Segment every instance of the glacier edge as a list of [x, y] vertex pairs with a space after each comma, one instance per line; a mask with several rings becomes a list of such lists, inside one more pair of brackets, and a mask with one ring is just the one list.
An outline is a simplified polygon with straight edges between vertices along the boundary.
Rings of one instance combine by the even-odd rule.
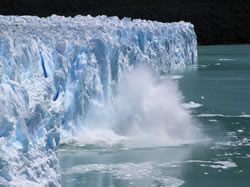
[[133, 20], [126, 18], [121, 20], [116, 17], [99, 16], [95, 17], [88, 16], [64, 17], [54, 15], [47, 18], [41, 18], [29, 16], [0, 16], [0, 132], [0, 184], [14, 186], [24, 185], [60, 186], [59, 164], [55, 153], [60, 140], [60, 132], [74, 133], [80, 125], [84, 125], [84, 121], [96, 111], [101, 110], [106, 106], [111, 103], [116, 91], [116, 85], [118, 84], [121, 72], [128, 70], [139, 64], [148, 64], [158, 73], [168, 72], [174, 69], [197, 63], [197, 43], [193, 25], [182, 21], [177, 23], [164, 23], [142, 20]]

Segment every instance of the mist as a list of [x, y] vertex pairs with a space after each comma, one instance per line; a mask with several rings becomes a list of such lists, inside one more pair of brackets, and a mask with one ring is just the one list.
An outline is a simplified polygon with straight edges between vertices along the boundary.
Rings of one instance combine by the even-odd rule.
[[88, 119], [84, 125], [82, 130], [77, 132], [75, 139], [78, 142], [89, 144], [115, 144], [124, 141], [128, 144], [128, 140], [132, 144], [138, 146], [172, 146], [194, 142], [200, 137], [200, 131], [196, 126], [196, 122], [192, 117], [189, 110], [183, 106], [183, 96], [179, 89], [176, 81], [168, 79], [161, 79], [149, 67], [140, 65], [131, 71], [124, 72], [121, 76], [118, 85], [116, 94], [110, 107], [107, 107], [100, 113], [94, 117]]

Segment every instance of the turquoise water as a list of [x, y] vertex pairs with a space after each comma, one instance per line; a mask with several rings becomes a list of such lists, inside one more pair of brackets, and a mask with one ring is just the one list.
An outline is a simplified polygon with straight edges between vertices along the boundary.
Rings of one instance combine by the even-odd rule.
[[204, 135], [204, 140], [191, 144], [186, 144], [178, 146], [154, 147], [146, 148], [138, 147], [128, 148], [123, 144], [119, 144], [111, 146], [93, 145], [85, 145], [81, 146], [69, 145], [61, 145], [58, 152], [62, 173], [62, 186], [67, 187], [76, 187], [80, 186], [89, 187], [106, 187], [117, 186], [121, 187], [134, 186], [138, 187], [157, 186], [210, 187], [218, 187], [222, 186], [233, 187], [237, 186], [246, 187], [250, 186], [250, 83], [250, 45], [239, 45], [237, 46], [201, 46], [198, 48], [199, 54], [199, 61], [197, 66], [193, 66], [174, 72], [170, 76], [178, 82], [179, 87], [185, 98], [185, 103], [191, 103], [191, 115], [197, 122]]

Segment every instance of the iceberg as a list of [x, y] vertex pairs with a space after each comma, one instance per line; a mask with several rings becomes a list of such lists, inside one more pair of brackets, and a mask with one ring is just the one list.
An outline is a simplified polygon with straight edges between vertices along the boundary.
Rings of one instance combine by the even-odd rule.
[[177, 23], [160, 23], [160, 22], [126, 18], [120, 19], [116, 17], [99, 16], [95, 17], [88, 16], [64, 17], [53, 15], [51, 17], [43, 18], [32, 16], [0, 16], [0, 143], [0, 186], [27, 186], [32, 185], [39, 186], [60, 186], [60, 170], [56, 152], [60, 139], [64, 138], [65, 133], [72, 134], [85, 124], [86, 119], [90, 118], [95, 112], [100, 111], [112, 103], [122, 72], [132, 70], [136, 65], [146, 64], [159, 74], [165, 73], [197, 62], [197, 41], [193, 25], [182, 21]]

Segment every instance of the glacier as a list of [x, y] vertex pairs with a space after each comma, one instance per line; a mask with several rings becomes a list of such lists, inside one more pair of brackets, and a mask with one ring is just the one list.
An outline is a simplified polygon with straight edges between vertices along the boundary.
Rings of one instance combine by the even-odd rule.
[[99, 16], [95, 17], [88, 16], [64, 17], [53, 15], [51, 17], [41, 18], [33, 16], [0, 16], [0, 143], [0, 186], [60, 186], [60, 170], [56, 152], [61, 139], [74, 134], [77, 129], [84, 125], [87, 119], [94, 116], [96, 112], [101, 111], [111, 104], [116, 92], [119, 83], [121, 72], [129, 71], [139, 64], [146, 64], [159, 74], [165, 73], [197, 62], [197, 41], [193, 25], [182, 21], [175, 23], [160, 23], [160, 22], [126, 18], [120, 19], [116, 17]]

